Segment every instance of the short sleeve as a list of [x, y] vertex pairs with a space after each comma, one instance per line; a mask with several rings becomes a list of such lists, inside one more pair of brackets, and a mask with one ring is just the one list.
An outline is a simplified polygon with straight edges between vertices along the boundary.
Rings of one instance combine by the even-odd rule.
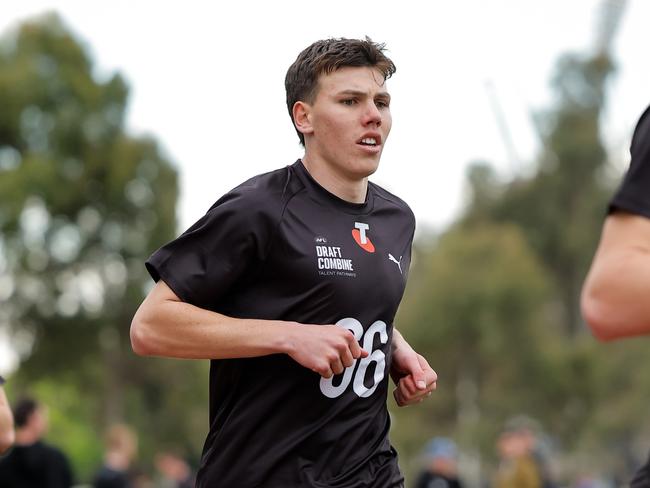
[[236, 189], [222, 197], [204, 216], [179, 237], [157, 250], [145, 263], [148, 271], [156, 282], [161, 279], [184, 301], [203, 308], [212, 309], [242, 276], [254, 269], [264, 258], [273, 228], [272, 218], [269, 212], [269, 205], [260, 200], [253, 189], [244, 187]]
[[630, 166], [620, 187], [610, 203], [609, 211], [623, 210], [650, 218], [650, 106], [641, 117], [635, 130], [630, 148], [631, 158]]

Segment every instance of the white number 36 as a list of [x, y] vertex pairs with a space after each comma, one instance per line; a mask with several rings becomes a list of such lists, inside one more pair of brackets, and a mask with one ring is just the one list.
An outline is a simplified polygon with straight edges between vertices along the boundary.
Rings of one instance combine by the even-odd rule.
[[[336, 387], [333, 383], [334, 377], [328, 378], [321, 378], [320, 383], [321, 393], [330, 398], [339, 397], [347, 388], [354, 374], [353, 390], [360, 397], [368, 397], [372, 395], [385, 374], [385, 353], [378, 348], [370, 353], [367, 357], [355, 360], [353, 364], [344, 371], [340, 384]], [[353, 318], [345, 318], [338, 321], [335, 325], [349, 330], [354, 334], [355, 340], [360, 341], [363, 337], [363, 350], [371, 351], [375, 335], [379, 335], [379, 339], [382, 344], [386, 344], [388, 340], [387, 327], [384, 321], [376, 321], [370, 326], [364, 335], [363, 327], [359, 321]], [[369, 388], [365, 386], [364, 381], [368, 367], [372, 362], [376, 363], [372, 386]], [[357, 363], [359, 364], [355, 374]]]

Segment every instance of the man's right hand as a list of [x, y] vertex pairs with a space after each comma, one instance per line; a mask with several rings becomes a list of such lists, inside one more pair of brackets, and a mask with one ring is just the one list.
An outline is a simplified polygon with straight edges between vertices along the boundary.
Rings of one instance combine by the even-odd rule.
[[352, 332], [347, 329], [333, 325], [322, 325], [302, 324], [294, 323], [288, 333], [287, 354], [301, 365], [317, 373], [325, 378], [329, 378], [336, 374], [341, 374], [348, 367], [352, 366], [356, 359], [367, 357], [369, 353], [360, 347]]

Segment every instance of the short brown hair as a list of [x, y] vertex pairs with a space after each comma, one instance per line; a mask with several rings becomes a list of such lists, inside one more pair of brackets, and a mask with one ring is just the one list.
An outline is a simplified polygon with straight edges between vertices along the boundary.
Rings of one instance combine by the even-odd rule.
[[19, 400], [15, 405], [13, 409], [13, 415], [16, 428], [21, 428], [25, 427], [28, 423], [31, 416], [37, 411], [40, 406], [38, 402], [34, 398], [26, 397]]
[[[394, 63], [384, 54], [385, 44], [376, 43], [366, 36], [366, 40], [339, 38], [335, 38], [316, 41], [300, 53], [295, 61], [288, 70], [285, 78], [286, 100], [289, 114], [293, 121], [293, 106], [298, 101], [304, 101], [312, 103], [317, 93], [318, 79], [321, 74], [329, 74], [344, 67], [370, 67], [378, 69], [383, 75], [385, 80], [391, 77], [396, 71]], [[302, 145], [304, 145], [304, 135], [296, 129]]]

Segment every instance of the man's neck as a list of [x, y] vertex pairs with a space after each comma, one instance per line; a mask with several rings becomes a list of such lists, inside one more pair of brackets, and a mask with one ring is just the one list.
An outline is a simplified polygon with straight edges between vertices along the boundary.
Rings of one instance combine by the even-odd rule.
[[320, 185], [331, 193], [344, 200], [351, 203], [365, 203], [368, 184], [368, 178], [366, 177], [359, 179], [350, 178], [345, 175], [335, 171], [324, 162], [316, 161], [306, 154], [302, 159], [303, 164], [313, 179]]
[[105, 465], [117, 471], [126, 471], [130, 464], [130, 458], [122, 453], [118, 451], [108, 451], [105, 456]]
[[24, 446], [31, 445], [35, 443], [40, 439], [40, 435], [28, 429], [17, 429], [15, 436], [15, 445]]

